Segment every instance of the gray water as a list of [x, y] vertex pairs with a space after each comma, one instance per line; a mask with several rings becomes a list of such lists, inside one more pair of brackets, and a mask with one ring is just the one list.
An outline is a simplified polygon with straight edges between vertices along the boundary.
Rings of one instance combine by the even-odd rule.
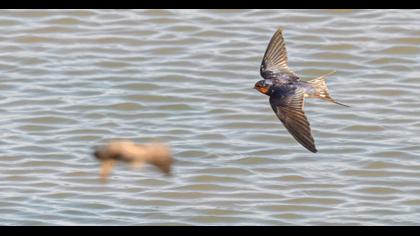
[[[0, 10], [0, 225], [420, 225], [420, 102], [418, 97], [420, 89], [420, 10]], [[283, 28], [289, 55], [289, 66], [305, 80], [336, 70], [327, 80], [332, 97], [352, 107], [347, 108], [313, 99], [306, 99], [305, 108], [319, 152], [315, 154], [308, 152], [292, 138], [271, 110], [267, 97], [252, 89], [255, 82], [259, 80], [259, 67], [263, 54], [272, 35], [279, 27]], [[136, 172], [125, 165], [117, 165], [106, 184], [99, 180], [99, 163], [91, 156], [92, 147], [116, 138], [128, 138], [140, 143], [160, 140], [170, 144], [175, 160], [173, 177], [166, 177], [152, 166]]]

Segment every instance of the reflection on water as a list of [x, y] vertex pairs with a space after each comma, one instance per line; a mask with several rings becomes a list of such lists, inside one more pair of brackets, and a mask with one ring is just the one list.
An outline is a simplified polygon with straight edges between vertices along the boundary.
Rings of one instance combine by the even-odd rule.
[[[1, 113], [0, 166], [0, 221], [6, 225], [52, 225], [56, 224], [137, 225], [163, 224], [190, 225], [287, 225], [291, 224], [322, 225], [360, 224], [383, 225], [417, 224], [420, 216], [419, 107], [419, 76], [420, 11], [416, 10], [1, 10], [0, 15], [0, 109]], [[352, 107], [346, 108], [312, 99], [306, 101], [305, 108], [320, 153], [312, 154], [296, 143], [274, 115], [265, 96], [251, 89], [259, 78], [259, 65], [269, 39], [278, 27], [283, 27], [289, 54], [289, 66], [306, 80], [332, 70], [338, 71], [327, 79], [332, 97]], [[138, 172], [124, 166], [116, 166], [107, 184], [102, 184], [98, 176], [98, 163], [91, 156], [92, 147], [115, 138], [127, 138], [143, 144], [159, 140], [170, 144], [176, 161], [172, 177], [167, 178], [151, 167]]]

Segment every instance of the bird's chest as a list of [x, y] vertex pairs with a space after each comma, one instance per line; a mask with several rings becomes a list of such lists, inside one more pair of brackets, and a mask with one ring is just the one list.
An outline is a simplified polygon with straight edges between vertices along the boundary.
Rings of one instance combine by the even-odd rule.
[[272, 87], [272, 89], [270, 95], [270, 101], [274, 104], [279, 105], [285, 102], [293, 95], [296, 89], [296, 85], [292, 83], [284, 83], [282, 84], [278, 84]]

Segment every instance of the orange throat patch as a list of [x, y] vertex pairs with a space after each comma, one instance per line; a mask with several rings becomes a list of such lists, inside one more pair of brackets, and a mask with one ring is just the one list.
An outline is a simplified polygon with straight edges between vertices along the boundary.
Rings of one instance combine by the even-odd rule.
[[257, 90], [262, 93], [267, 95], [269, 91], [269, 87], [268, 86], [266, 87], [256, 87]]

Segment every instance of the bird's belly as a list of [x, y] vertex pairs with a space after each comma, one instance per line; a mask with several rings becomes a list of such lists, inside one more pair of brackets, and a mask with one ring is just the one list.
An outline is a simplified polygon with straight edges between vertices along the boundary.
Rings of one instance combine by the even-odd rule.
[[306, 93], [305, 91], [304, 96], [306, 98], [317, 98], [317, 96], [312, 92]]
[[302, 84], [302, 81], [299, 85], [299, 87], [301, 87], [304, 91], [304, 97], [307, 98], [315, 98], [316, 96], [316, 91], [311, 84], [304, 82]]

